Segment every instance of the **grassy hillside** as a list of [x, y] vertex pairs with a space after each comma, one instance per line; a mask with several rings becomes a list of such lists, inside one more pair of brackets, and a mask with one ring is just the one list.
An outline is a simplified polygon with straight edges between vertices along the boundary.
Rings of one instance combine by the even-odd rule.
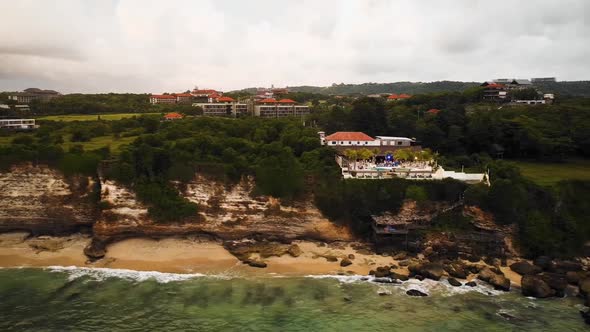
[[543, 163], [535, 161], [517, 161], [513, 162], [516, 166], [520, 168], [522, 175], [532, 180], [538, 184], [545, 186], [554, 185], [563, 180], [590, 180], [590, 159], [573, 159], [566, 162], [558, 163]]

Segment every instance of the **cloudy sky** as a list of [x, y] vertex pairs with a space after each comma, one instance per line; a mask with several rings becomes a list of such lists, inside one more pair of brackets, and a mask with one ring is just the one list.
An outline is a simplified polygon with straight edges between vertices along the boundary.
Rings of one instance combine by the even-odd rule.
[[590, 0], [527, 0], [494, 1], [484, 0], [414, 1], [344, 0], [340, 1], [316, 0], [210, 0], [168, 0], [164, 1], [134, 0], [0, 0], [0, 90], [21, 90], [28, 87], [50, 88], [65, 92], [170, 92], [186, 90], [195, 86], [225, 90], [257, 86], [329, 85], [335, 83], [456, 80], [479, 81], [502, 77], [523, 77], [557, 76], [559, 80], [590, 79]]

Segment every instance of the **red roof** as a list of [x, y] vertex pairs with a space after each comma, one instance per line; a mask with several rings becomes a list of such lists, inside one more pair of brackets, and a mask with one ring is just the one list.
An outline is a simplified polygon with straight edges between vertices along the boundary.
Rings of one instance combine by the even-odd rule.
[[218, 101], [221, 102], [231, 102], [236, 101], [233, 98], [225, 96], [218, 98]]
[[375, 139], [361, 132], [337, 132], [330, 135], [325, 138], [326, 141], [372, 141]]
[[391, 94], [391, 95], [386, 98], [388, 99], [397, 99], [400, 97], [396, 94]]
[[277, 102], [281, 103], [296, 103], [296, 102], [290, 99], [282, 99]]
[[277, 101], [273, 98], [266, 98], [268, 99], [264, 99], [259, 102], [261, 103], [276, 103]]
[[491, 83], [484, 86], [487, 88], [503, 88], [504, 86], [504, 85], [496, 83]]
[[411, 95], [405, 94], [400, 94], [398, 97], [398, 99], [406, 99], [411, 97]]
[[430, 109], [426, 112], [429, 114], [433, 114], [434, 115], [438, 114], [441, 110], [437, 109]]
[[208, 94], [217, 93], [217, 91], [212, 89], [207, 89], [203, 90], [193, 90], [192, 93], [195, 94]]
[[172, 95], [151, 95], [151, 98], [166, 99], [176, 99], [176, 97]]
[[211, 98], [218, 98], [221, 96], [215, 92], [211, 94], [210, 93], [208, 97]]
[[183, 117], [183, 115], [179, 114], [181, 113], [173, 112], [165, 115], [164, 118], [169, 119], [182, 119]]
[[192, 95], [188, 93], [180, 93], [176, 94], [173, 94], [177, 97], [192, 97]]

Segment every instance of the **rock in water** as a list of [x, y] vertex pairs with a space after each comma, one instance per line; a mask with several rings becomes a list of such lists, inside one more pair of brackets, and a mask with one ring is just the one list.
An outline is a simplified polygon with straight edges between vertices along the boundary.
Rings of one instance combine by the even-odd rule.
[[426, 278], [438, 281], [442, 276], [444, 272], [443, 266], [441, 264], [433, 263], [426, 263], [422, 264], [418, 264], [410, 265], [409, 268], [410, 272], [414, 275], [421, 275]]
[[521, 282], [522, 286], [522, 294], [525, 296], [532, 296], [538, 298], [546, 298], [554, 295], [555, 291], [551, 289], [547, 283], [537, 276], [524, 275]]
[[478, 279], [482, 280], [492, 285], [496, 289], [506, 291], [510, 291], [510, 280], [503, 275], [494, 273], [490, 268], [486, 267], [486, 268], [482, 269], [478, 275]]
[[529, 262], [525, 261], [520, 261], [514, 263], [510, 265], [510, 269], [515, 272], [521, 275], [534, 275], [539, 273], [542, 272], [542, 268], [538, 266], [530, 264]]
[[452, 278], [448, 278], [448, 283], [453, 286], [456, 287], [462, 286], [462, 283], [457, 280], [456, 279], [451, 277]]
[[300, 248], [297, 244], [293, 244], [289, 246], [288, 251], [289, 255], [290, 255], [293, 257], [298, 257], [302, 254], [302, 250]]
[[344, 267], [348, 266], [352, 264], [351, 260], [347, 258], [343, 258], [340, 263], [340, 266]]
[[418, 290], [414, 289], [411, 289], [406, 292], [407, 295], [411, 296], [424, 297], [429, 295]]
[[474, 287], [478, 285], [477, 284], [475, 281], [470, 281], [465, 284], [465, 285], [470, 287]]

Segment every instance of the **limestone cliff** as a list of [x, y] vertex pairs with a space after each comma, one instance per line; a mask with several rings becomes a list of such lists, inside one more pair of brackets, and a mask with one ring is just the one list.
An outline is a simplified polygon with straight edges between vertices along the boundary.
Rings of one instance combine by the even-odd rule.
[[92, 197], [96, 183], [92, 178], [79, 176], [71, 177], [66, 177], [58, 171], [42, 165], [34, 166], [30, 164], [12, 166], [8, 171], [0, 172], [0, 231], [24, 230], [36, 234], [62, 234], [77, 231], [82, 227], [90, 228], [96, 218], [96, 202]]
[[148, 215], [146, 206], [139, 202], [132, 191], [108, 179], [102, 183], [101, 198], [105, 207], [99, 220], [94, 226], [94, 236], [97, 241], [106, 242], [119, 238], [133, 236], [161, 237], [175, 235], [205, 233], [227, 240], [247, 238], [262, 238], [271, 240], [288, 241], [302, 238], [328, 241], [343, 240], [351, 240], [352, 236], [347, 228], [338, 226], [323, 217], [317, 208], [308, 200], [291, 205], [284, 205], [278, 200], [268, 196], [252, 197], [253, 180], [245, 178], [237, 184], [228, 186], [203, 176], [197, 176], [194, 180], [178, 189], [185, 197], [199, 206], [199, 213], [189, 220], [181, 223], [155, 223]]

